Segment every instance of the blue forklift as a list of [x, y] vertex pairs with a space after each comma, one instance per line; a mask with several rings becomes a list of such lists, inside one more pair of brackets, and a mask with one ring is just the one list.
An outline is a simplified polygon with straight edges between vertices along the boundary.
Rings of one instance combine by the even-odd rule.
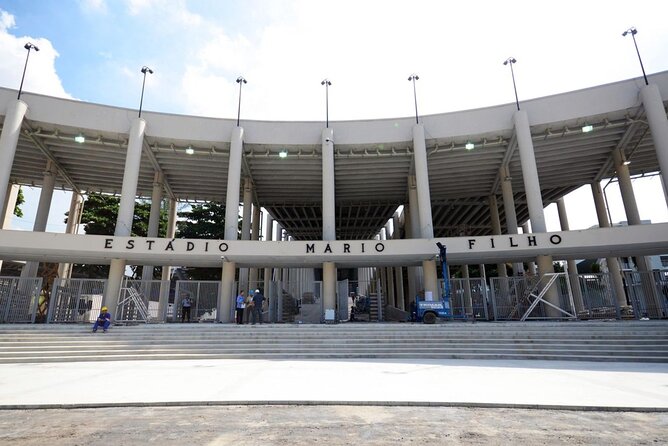
[[442, 270], [443, 280], [443, 296], [441, 300], [433, 300], [431, 301], [421, 300], [416, 296], [414, 319], [417, 322], [422, 322], [425, 324], [434, 324], [438, 318], [443, 318], [452, 319], [453, 316], [450, 302], [450, 289], [449, 278], [447, 272], [447, 259], [446, 246], [439, 242], [437, 243]]

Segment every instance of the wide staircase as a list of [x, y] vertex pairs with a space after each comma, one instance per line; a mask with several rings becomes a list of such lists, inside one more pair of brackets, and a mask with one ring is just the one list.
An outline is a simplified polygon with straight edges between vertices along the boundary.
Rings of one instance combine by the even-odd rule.
[[91, 333], [89, 325], [0, 325], [0, 363], [144, 360], [209, 359], [229, 358], [244, 359], [477, 359], [514, 359], [600, 361], [668, 362], [668, 321], [612, 321], [608, 322], [539, 322], [477, 323], [451, 322], [433, 325], [402, 323], [345, 323], [334, 325], [300, 325], [286, 324], [238, 325], [197, 323], [187, 324], [161, 324], [126, 326], [113, 326], [108, 333]]

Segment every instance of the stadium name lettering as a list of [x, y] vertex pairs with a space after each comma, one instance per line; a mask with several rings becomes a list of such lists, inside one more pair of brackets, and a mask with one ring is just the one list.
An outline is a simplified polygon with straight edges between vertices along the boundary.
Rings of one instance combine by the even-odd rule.
[[[508, 236], [507, 239], [501, 238], [488, 238], [489, 243], [485, 245], [484, 241], [488, 239], [483, 239], [479, 246], [495, 249], [496, 248], [509, 248], [538, 246], [537, 236], [533, 235], [524, 236], [520, 235]], [[548, 238], [550, 245], [559, 245], [562, 241], [562, 237], [557, 234], [553, 234]], [[478, 239], [468, 239], [468, 249], [473, 250], [478, 242]]]

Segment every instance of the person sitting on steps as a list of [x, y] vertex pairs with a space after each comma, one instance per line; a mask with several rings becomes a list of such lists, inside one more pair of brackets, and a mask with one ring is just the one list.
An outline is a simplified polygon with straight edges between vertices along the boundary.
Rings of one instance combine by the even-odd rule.
[[111, 315], [108, 311], [108, 309], [105, 305], [101, 309], [100, 313], [92, 328], [92, 331], [94, 334], [101, 325], [105, 334], [110, 326], [111, 320]]

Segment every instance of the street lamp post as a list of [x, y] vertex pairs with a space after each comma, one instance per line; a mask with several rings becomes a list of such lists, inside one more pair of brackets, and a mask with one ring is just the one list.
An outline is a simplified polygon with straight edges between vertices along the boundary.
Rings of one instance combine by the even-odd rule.
[[517, 110], [518, 110], [519, 112], [520, 108], [518, 97], [516, 86], [515, 78], [514, 77], [513, 64], [517, 62], [515, 58], [514, 57], [510, 57], [504, 61], [503, 64], [506, 65], [510, 65], [511, 73], [512, 78]]
[[637, 54], [640, 64], [644, 79], [646, 85], [648, 85], [648, 80], [646, 75], [641, 57], [639, 51], [635, 37], [636, 33], [637, 35], [637, 30], [633, 27], [632, 27], [622, 33], [622, 36], [626, 36], [627, 34], [631, 34]]
[[143, 102], [143, 98], [145, 86], [146, 74], [148, 73], [153, 74], [153, 70], [146, 66], [141, 67], [141, 71], [143, 74], [143, 79], [141, 95], [140, 100], [139, 112], [138, 117], [141, 117], [142, 108]]
[[321, 83], [321, 85], [324, 85], [326, 89], [326, 128], [328, 128], [328, 87], [332, 85], [331, 81], [327, 80], [329, 79], [324, 79]]
[[242, 84], [246, 84], [247, 80], [241, 76], [239, 76], [236, 80], [236, 81], [239, 85], [239, 93], [238, 106], [237, 127], [241, 126], [240, 125], [240, 114], [241, 94]]
[[24, 47], [27, 51], [26, 62], [25, 60], [24, 68], [21, 81], [17, 99], [20, 100], [21, 95], [25, 76], [26, 71], [29, 57], [31, 49], [33, 49], [37, 52], [40, 49], [35, 45], [29, 42], [24, 45]]
[[413, 86], [414, 92], [415, 112], [416, 120], [416, 124], [419, 123], [418, 118], [418, 111], [417, 104], [416, 89], [415, 80], [419, 80], [419, 76], [415, 74], [413, 74], [409, 76], [408, 80], [413, 82]]

